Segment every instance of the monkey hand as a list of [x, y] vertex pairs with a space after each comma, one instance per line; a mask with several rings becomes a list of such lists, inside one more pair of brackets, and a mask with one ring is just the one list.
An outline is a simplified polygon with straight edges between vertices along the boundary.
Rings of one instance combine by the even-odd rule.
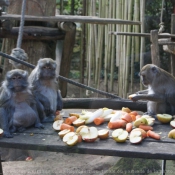
[[137, 94], [131, 94], [131, 96], [130, 94], [128, 98], [133, 101], [137, 101], [138, 100], [137, 97], [138, 97]]

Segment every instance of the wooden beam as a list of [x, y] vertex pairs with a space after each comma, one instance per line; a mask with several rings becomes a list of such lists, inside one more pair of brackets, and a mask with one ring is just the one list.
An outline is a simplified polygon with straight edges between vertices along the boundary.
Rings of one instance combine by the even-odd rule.
[[[117, 19], [107, 18], [100, 18], [92, 16], [75, 16], [67, 15], [49, 16], [37, 16], [25, 15], [25, 21], [46, 21], [55, 22], [62, 21], [67, 22], [65, 21], [72, 22], [88, 23], [97, 24], [118, 24], [135, 25], [141, 25], [141, 22], [139, 21], [133, 21]], [[21, 16], [22, 15], [11, 14], [8, 14], [0, 16], [0, 20], [8, 19], [9, 20], [20, 20]]]
[[[60, 30], [59, 30], [56, 28], [43, 27], [29, 26], [25, 26], [24, 28], [23, 35], [23, 39], [26, 40], [63, 40], [65, 36], [65, 33]], [[17, 39], [18, 35], [19, 27], [14, 27], [10, 30], [0, 30], [0, 38], [10, 38]]]
[[[109, 34], [118, 35], [135, 36], [145, 37], [149, 37], [152, 35], [149, 33], [140, 33], [126, 32], [115, 32], [111, 31], [110, 33], [109, 31]], [[164, 33], [162, 34], [158, 34], [158, 38], [171, 38], [169, 37], [174, 38], [175, 38], [175, 34]]]
[[158, 31], [156, 30], [151, 30], [151, 38], [150, 38], [152, 43], [151, 46], [151, 53], [152, 63], [160, 67], [160, 60], [159, 53], [158, 38]]

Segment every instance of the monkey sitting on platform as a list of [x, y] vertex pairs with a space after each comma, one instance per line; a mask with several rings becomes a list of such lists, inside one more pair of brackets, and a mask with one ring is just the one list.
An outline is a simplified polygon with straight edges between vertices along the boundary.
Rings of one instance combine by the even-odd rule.
[[[33, 70], [29, 76], [29, 82], [33, 89], [33, 93], [38, 101], [40, 102], [39, 105], [41, 104], [42, 111], [40, 111], [41, 121], [42, 122], [53, 122], [55, 117], [55, 114], [57, 110], [62, 110], [63, 106], [62, 98], [59, 90], [58, 89], [58, 83], [56, 77], [56, 69], [57, 65], [55, 61], [53, 59], [49, 58], [41, 58], [43, 59], [39, 59], [38, 63], [34, 70]], [[44, 110], [44, 114], [43, 112]]]
[[13, 133], [17, 131], [21, 132], [25, 130], [25, 128], [29, 127], [33, 125], [38, 128], [44, 128], [44, 127], [40, 122], [40, 121], [37, 110], [36, 103], [34, 96], [33, 96], [28, 84], [28, 72], [20, 69], [15, 69], [8, 72], [7, 73], [5, 79], [2, 84], [0, 88], [0, 126], [3, 130], [4, 131], [3, 136], [8, 138], [13, 137]]
[[141, 100], [148, 100], [147, 105], [147, 113], [154, 116], [158, 113], [168, 113], [174, 115], [175, 113], [175, 78], [169, 73], [153, 64], [147, 64], [141, 69], [140, 74], [141, 80], [144, 86], [148, 87], [148, 89], [143, 91], [140, 91], [133, 95], [129, 96], [130, 99], [134, 101]]

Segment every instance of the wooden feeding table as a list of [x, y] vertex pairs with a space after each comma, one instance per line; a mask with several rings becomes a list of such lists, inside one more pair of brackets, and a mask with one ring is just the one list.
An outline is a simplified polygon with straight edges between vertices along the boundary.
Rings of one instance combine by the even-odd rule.
[[[111, 138], [111, 134], [113, 130], [110, 130], [110, 137], [104, 141], [99, 139], [92, 143], [81, 142], [74, 146], [67, 146], [58, 135], [58, 134], [53, 128], [51, 123], [44, 124], [46, 129], [42, 129], [30, 128], [22, 133], [18, 133], [14, 134], [14, 138], [0, 138], [0, 143], [1, 147], [8, 148], [13, 148], [27, 150], [34, 150], [55, 152], [74, 153], [86, 154], [101, 155], [114, 156], [135, 158], [158, 159], [164, 160], [163, 169], [165, 171], [165, 160], [175, 160], [175, 155], [174, 148], [175, 140], [168, 138], [168, 132], [172, 129], [169, 124], [161, 124], [160, 122], [156, 121], [154, 125], [154, 131], [161, 134], [161, 140], [156, 140], [151, 138], [147, 138], [143, 140], [140, 144], [131, 144], [129, 140], [124, 143], [118, 143]], [[80, 101], [77, 99], [64, 99], [64, 104], [65, 108], [63, 109], [65, 118], [69, 116], [69, 113], [81, 113], [82, 109], [86, 109], [90, 111], [93, 111], [101, 107], [115, 107], [112, 109], [121, 109], [121, 107], [128, 107], [132, 110], [146, 110], [146, 102], [137, 102], [135, 103], [128, 100], [123, 101], [111, 99], [87, 99], [81, 100], [81, 108], [76, 108]], [[107, 128], [107, 123], [97, 126], [93, 124], [89, 124], [88, 126], [95, 126], [98, 130], [101, 129]], [[88, 108], [82, 108], [86, 106]]]

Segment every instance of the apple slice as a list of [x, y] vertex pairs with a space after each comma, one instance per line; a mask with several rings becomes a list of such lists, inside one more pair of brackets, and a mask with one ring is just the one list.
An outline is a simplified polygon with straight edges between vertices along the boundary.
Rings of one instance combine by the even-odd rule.
[[175, 139], [175, 129], [171, 130], [168, 134], [168, 137], [174, 139]]
[[3, 129], [0, 128], [0, 138], [3, 134]]
[[98, 131], [96, 127], [83, 127], [80, 131], [79, 133], [82, 137], [83, 141], [88, 142], [94, 142], [98, 137]]
[[67, 145], [72, 146], [77, 144], [79, 140], [79, 139], [78, 135], [74, 132], [69, 132], [65, 135], [64, 135], [63, 139], [63, 143], [64, 141]]
[[175, 120], [173, 120], [170, 122], [170, 126], [173, 128], [175, 128]]
[[76, 116], [78, 119], [80, 116], [80, 114], [76, 113], [69, 113], [69, 116]]
[[83, 127], [89, 127], [85, 125], [82, 125], [80, 126], [76, 129], [76, 133], [79, 133]]
[[53, 125], [53, 129], [57, 131], [61, 130], [60, 129], [61, 124], [65, 121], [63, 120], [58, 120], [54, 121]]
[[172, 115], [166, 114], [157, 114], [157, 119], [162, 123], [169, 123], [172, 119]]
[[125, 130], [121, 128], [117, 129], [112, 132], [112, 138], [117, 142], [121, 142], [119, 143], [125, 142], [128, 137], [128, 132]]
[[61, 131], [57, 134], [61, 137], [59, 138], [61, 138], [65, 137], [63, 136], [70, 132], [70, 129], [65, 129]]
[[142, 132], [139, 130], [132, 130], [129, 137], [130, 142], [134, 144], [140, 143], [142, 140]]
[[148, 122], [146, 118], [141, 118], [143, 117], [139, 118], [134, 121], [134, 126], [136, 127], [140, 127], [138, 126], [142, 124], [143, 125], [148, 125]]
[[98, 137], [101, 139], [107, 139], [109, 136], [109, 130], [107, 129], [102, 129], [98, 131]]
[[131, 100], [132, 100], [132, 98], [136, 96], [136, 94], [132, 94], [127, 97]]
[[80, 118], [79, 118], [73, 122], [73, 125], [77, 127], [78, 127], [85, 124], [85, 120], [84, 120]]

